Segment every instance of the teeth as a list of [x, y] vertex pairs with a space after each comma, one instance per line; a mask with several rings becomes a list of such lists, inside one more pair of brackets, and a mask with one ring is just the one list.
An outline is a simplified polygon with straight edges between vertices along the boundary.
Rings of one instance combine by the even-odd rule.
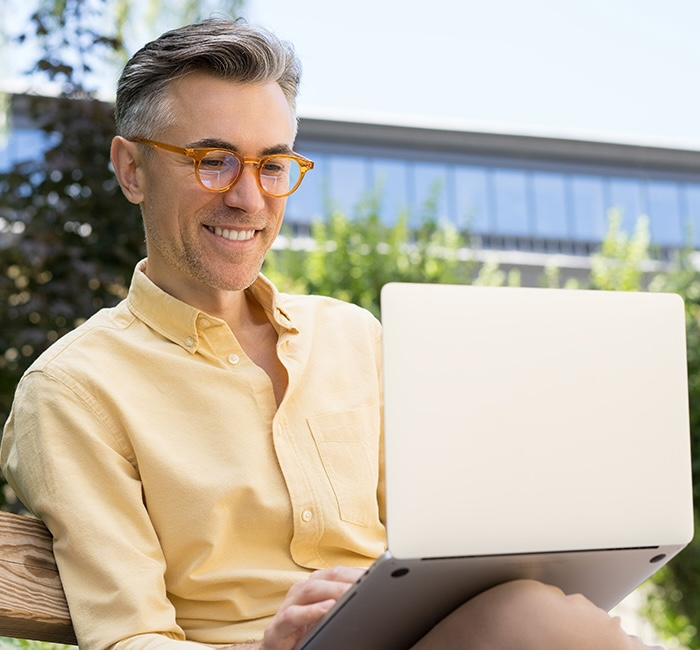
[[233, 241], [245, 241], [253, 238], [255, 230], [244, 230], [246, 231], [223, 229], [218, 227], [208, 228], [217, 235]]

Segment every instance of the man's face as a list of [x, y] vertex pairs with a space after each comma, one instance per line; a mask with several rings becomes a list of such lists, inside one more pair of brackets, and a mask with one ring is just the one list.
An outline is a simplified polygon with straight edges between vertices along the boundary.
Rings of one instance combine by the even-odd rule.
[[[173, 295], [191, 304], [199, 305], [203, 300], [223, 298], [223, 292], [244, 290], [255, 280], [266, 254], [280, 230], [287, 198], [272, 198], [262, 193], [256, 181], [256, 167], [246, 164], [237, 183], [225, 193], [212, 193], [197, 183], [192, 158], [153, 148], [144, 163], [144, 189], [142, 206], [148, 249], [148, 274], [154, 282]], [[295, 117], [279, 85], [275, 83], [237, 83], [198, 73], [174, 82], [169, 93], [173, 114], [173, 126], [155, 135], [154, 139], [181, 147], [225, 147], [247, 158], [258, 158], [266, 154], [291, 151], [295, 133]]]

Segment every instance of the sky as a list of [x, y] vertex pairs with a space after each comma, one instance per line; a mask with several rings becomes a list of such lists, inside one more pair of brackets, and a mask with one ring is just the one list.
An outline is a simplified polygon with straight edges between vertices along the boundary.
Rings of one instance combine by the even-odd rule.
[[598, 139], [665, 144], [700, 149], [700, 0], [460, 0], [357, 0], [341, 3], [330, 0], [248, 0], [246, 15], [250, 21], [261, 23], [294, 43], [305, 68], [300, 100], [300, 112], [393, 122], [474, 127], [489, 130], [580, 136]]
[[[700, 150], [700, 0], [411, 0], [294, 0], [246, 0], [244, 14], [250, 22], [261, 23], [293, 43], [305, 67], [299, 103], [301, 115], [453, 128], [538, 134], [674, 146]], [[21, 22], [35, 0], [0, 0], [0, 20]], [[0, 50], [5, 78], [18, 66], [16, 52], [7, 46]], [[105, 82], [112, 88], [117, 76], [105, 74]]]

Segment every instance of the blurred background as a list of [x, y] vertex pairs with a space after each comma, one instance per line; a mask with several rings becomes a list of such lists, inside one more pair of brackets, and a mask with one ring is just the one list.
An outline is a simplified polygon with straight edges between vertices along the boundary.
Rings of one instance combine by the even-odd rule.
[[[139, 213], [121, 195], [108, 161], [114, 90], [121, 66], [132, 53], [163, 31], [210, 15], [240, 17], [266, 26], [294, 44], [304, 64], [297, 150], [317, 163], [289, 202], [285, 229], [263, 270], [284, 290], [323, 293], [358, 303], [379, 315], [378, 290], [389, 280], [679, 292], [687, 304], [689, 381], [693, 443], [700, 437], [700, 272], [700, 86], [695, 80], [700, 58], [700, 4], [692, 0], [590, 0], [584, 4], [560, 0], [416, 1], [362, 0], [346, 3], [311, 0], [0, 0], [0, 420], [5, 421], [19, 376], [42, 350], [97, 310], [124, 298], [133, 268], [145, 251]], [[700, 619], [700, 553], [694, 544], [623, 605], [622, 616], [649, 642], [664, 642], [668, 648], [700, 648], [696, 632]], [[23, 511], [7, 486], [2, 487], [0, 507]]]

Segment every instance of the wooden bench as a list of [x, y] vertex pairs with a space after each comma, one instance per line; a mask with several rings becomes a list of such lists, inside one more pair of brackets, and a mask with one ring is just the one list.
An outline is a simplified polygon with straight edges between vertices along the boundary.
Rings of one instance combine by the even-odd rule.
[[77, 644], [65, 597], [52, 552], [52, 536], [41, 521], [36, 519], [0, 511], [0, 636], [68, 644]]

